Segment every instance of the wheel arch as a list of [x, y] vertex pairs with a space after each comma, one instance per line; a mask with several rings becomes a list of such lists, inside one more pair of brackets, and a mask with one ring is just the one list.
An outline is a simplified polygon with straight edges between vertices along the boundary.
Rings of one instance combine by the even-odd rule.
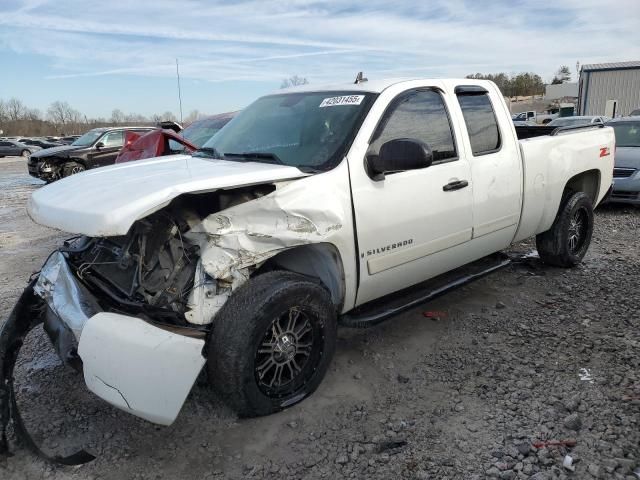
[[[592, 169], [578, 174], [570, 178], [565, 185], [563, 193], [563, 201], [570, 192], [583, 192], [588, 195], [592, 202], [593, 207], [595, 208], [597, 202], [600, 189], [600, 180], [601, 178], [600, 171], [596, 169]], [[559, 209], [562, 208], [562, 201], [559, 207]]]
[[287, 249], [270, 258], [255, 274], [271, 270], [285, 270], [301, 274], [317, 279], [330, 293], [332, 301], [336, 307], [337, 311], [341, 310], [344, 303], [346, 286], [344, 267], [340, 253], [337, 247], [331, 243], [324, 242], [313, 244], [306, 244]]

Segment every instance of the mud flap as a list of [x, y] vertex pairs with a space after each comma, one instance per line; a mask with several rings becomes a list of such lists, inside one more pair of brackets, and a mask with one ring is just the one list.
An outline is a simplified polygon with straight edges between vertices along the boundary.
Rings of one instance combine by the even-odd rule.
[[35, 454], [48, 461], [64, 465], [78, 465], [88, 463], [96, 458], [82, 449], [75, 453], [66, 457], [48, 455], [41, 450], [27, 431], [17, 407], [13, 382], [14, 367], [25, 337], [35, 327], [42, 322], [44, 313], [45, 305], [32, 291], [38, 277], [34, 277], [30, 282], [21, 295], [8, 318], [0, 330], [0, 458], [10, 456], [7, 434], [7, 429], [11, 420], [17, 439], [21, 442]]

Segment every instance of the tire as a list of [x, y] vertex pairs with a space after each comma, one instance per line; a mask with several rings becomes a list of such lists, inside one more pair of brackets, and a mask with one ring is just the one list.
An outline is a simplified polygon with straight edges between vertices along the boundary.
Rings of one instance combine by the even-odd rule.
[[228, 406], [244, 417], [268, 415], [298, 403], [315, 391], [325, 375], [335, 350], [337, 330], [336, 311], [328, 291], [308, 277], [286, 271], [275, 271], [262, 274], [250, 280], [233, 293], [216, 317], [207, 344], [207, 364], [209, 380]]
[[31, 153], [29, 150], [25, 149], [21, 151], [21, 156], [24, 157], [28, 157], [32, 154]]
[[539, 255], [543, 263], [560, 267], [573, 267], [581, 262], [589, 247], [593, 231], [593, 209], [591, 200], [588, 195], [583, 192], [569, 192], [562, 201], [559, 211], [553, 224], [549, 230], [536, 236], [536, 244]]
[[64, 178], [72, 175], [78, 173], [85, 171], [85, 166], [78, 162], [67, 162], [62, 166], [61, 173], [62, 173], [61, 177]]

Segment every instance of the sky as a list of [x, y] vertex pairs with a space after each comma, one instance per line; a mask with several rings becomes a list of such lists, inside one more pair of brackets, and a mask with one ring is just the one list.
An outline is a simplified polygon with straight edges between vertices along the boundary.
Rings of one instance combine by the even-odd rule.
[[640, 60], [640, 0], [420, 0], [408, 1], [378, 0], [354, 1], [257, 0], [235, 1], [199, 0], [0, 0], [0, 99], [15, 97], [44, 112], [52, 101], [63, 100], [90, 117], [110, 117], [113, 109], [148, 115], [170, 111], [179, 113], [175, 61], [179, 60], [184, 115], [194, 109], [211, 114], [240, 109], [258, 97], [278, 89], [283, 79], [296, 74], [317, 85], [352, 81], [360, 70], [369, 78], [408, 77], [462, 77], [470, 73], [535, 71], [548, 82], [560, 65], [568, 65], [574, 73], [577, 60], [582, 64], [618, 61]]

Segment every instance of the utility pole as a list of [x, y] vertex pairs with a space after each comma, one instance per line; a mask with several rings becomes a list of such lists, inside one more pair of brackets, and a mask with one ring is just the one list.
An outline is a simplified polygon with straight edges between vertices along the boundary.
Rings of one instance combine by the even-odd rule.
[[183, 113], [182, 108], [181, 89], [180, 84], [179, 67], [178, 60], [176, 57], [176, 69], [177, 79], [178, 93], [179, 99], [180, 119], [180, 124], [182, 127], [183, 121]]

